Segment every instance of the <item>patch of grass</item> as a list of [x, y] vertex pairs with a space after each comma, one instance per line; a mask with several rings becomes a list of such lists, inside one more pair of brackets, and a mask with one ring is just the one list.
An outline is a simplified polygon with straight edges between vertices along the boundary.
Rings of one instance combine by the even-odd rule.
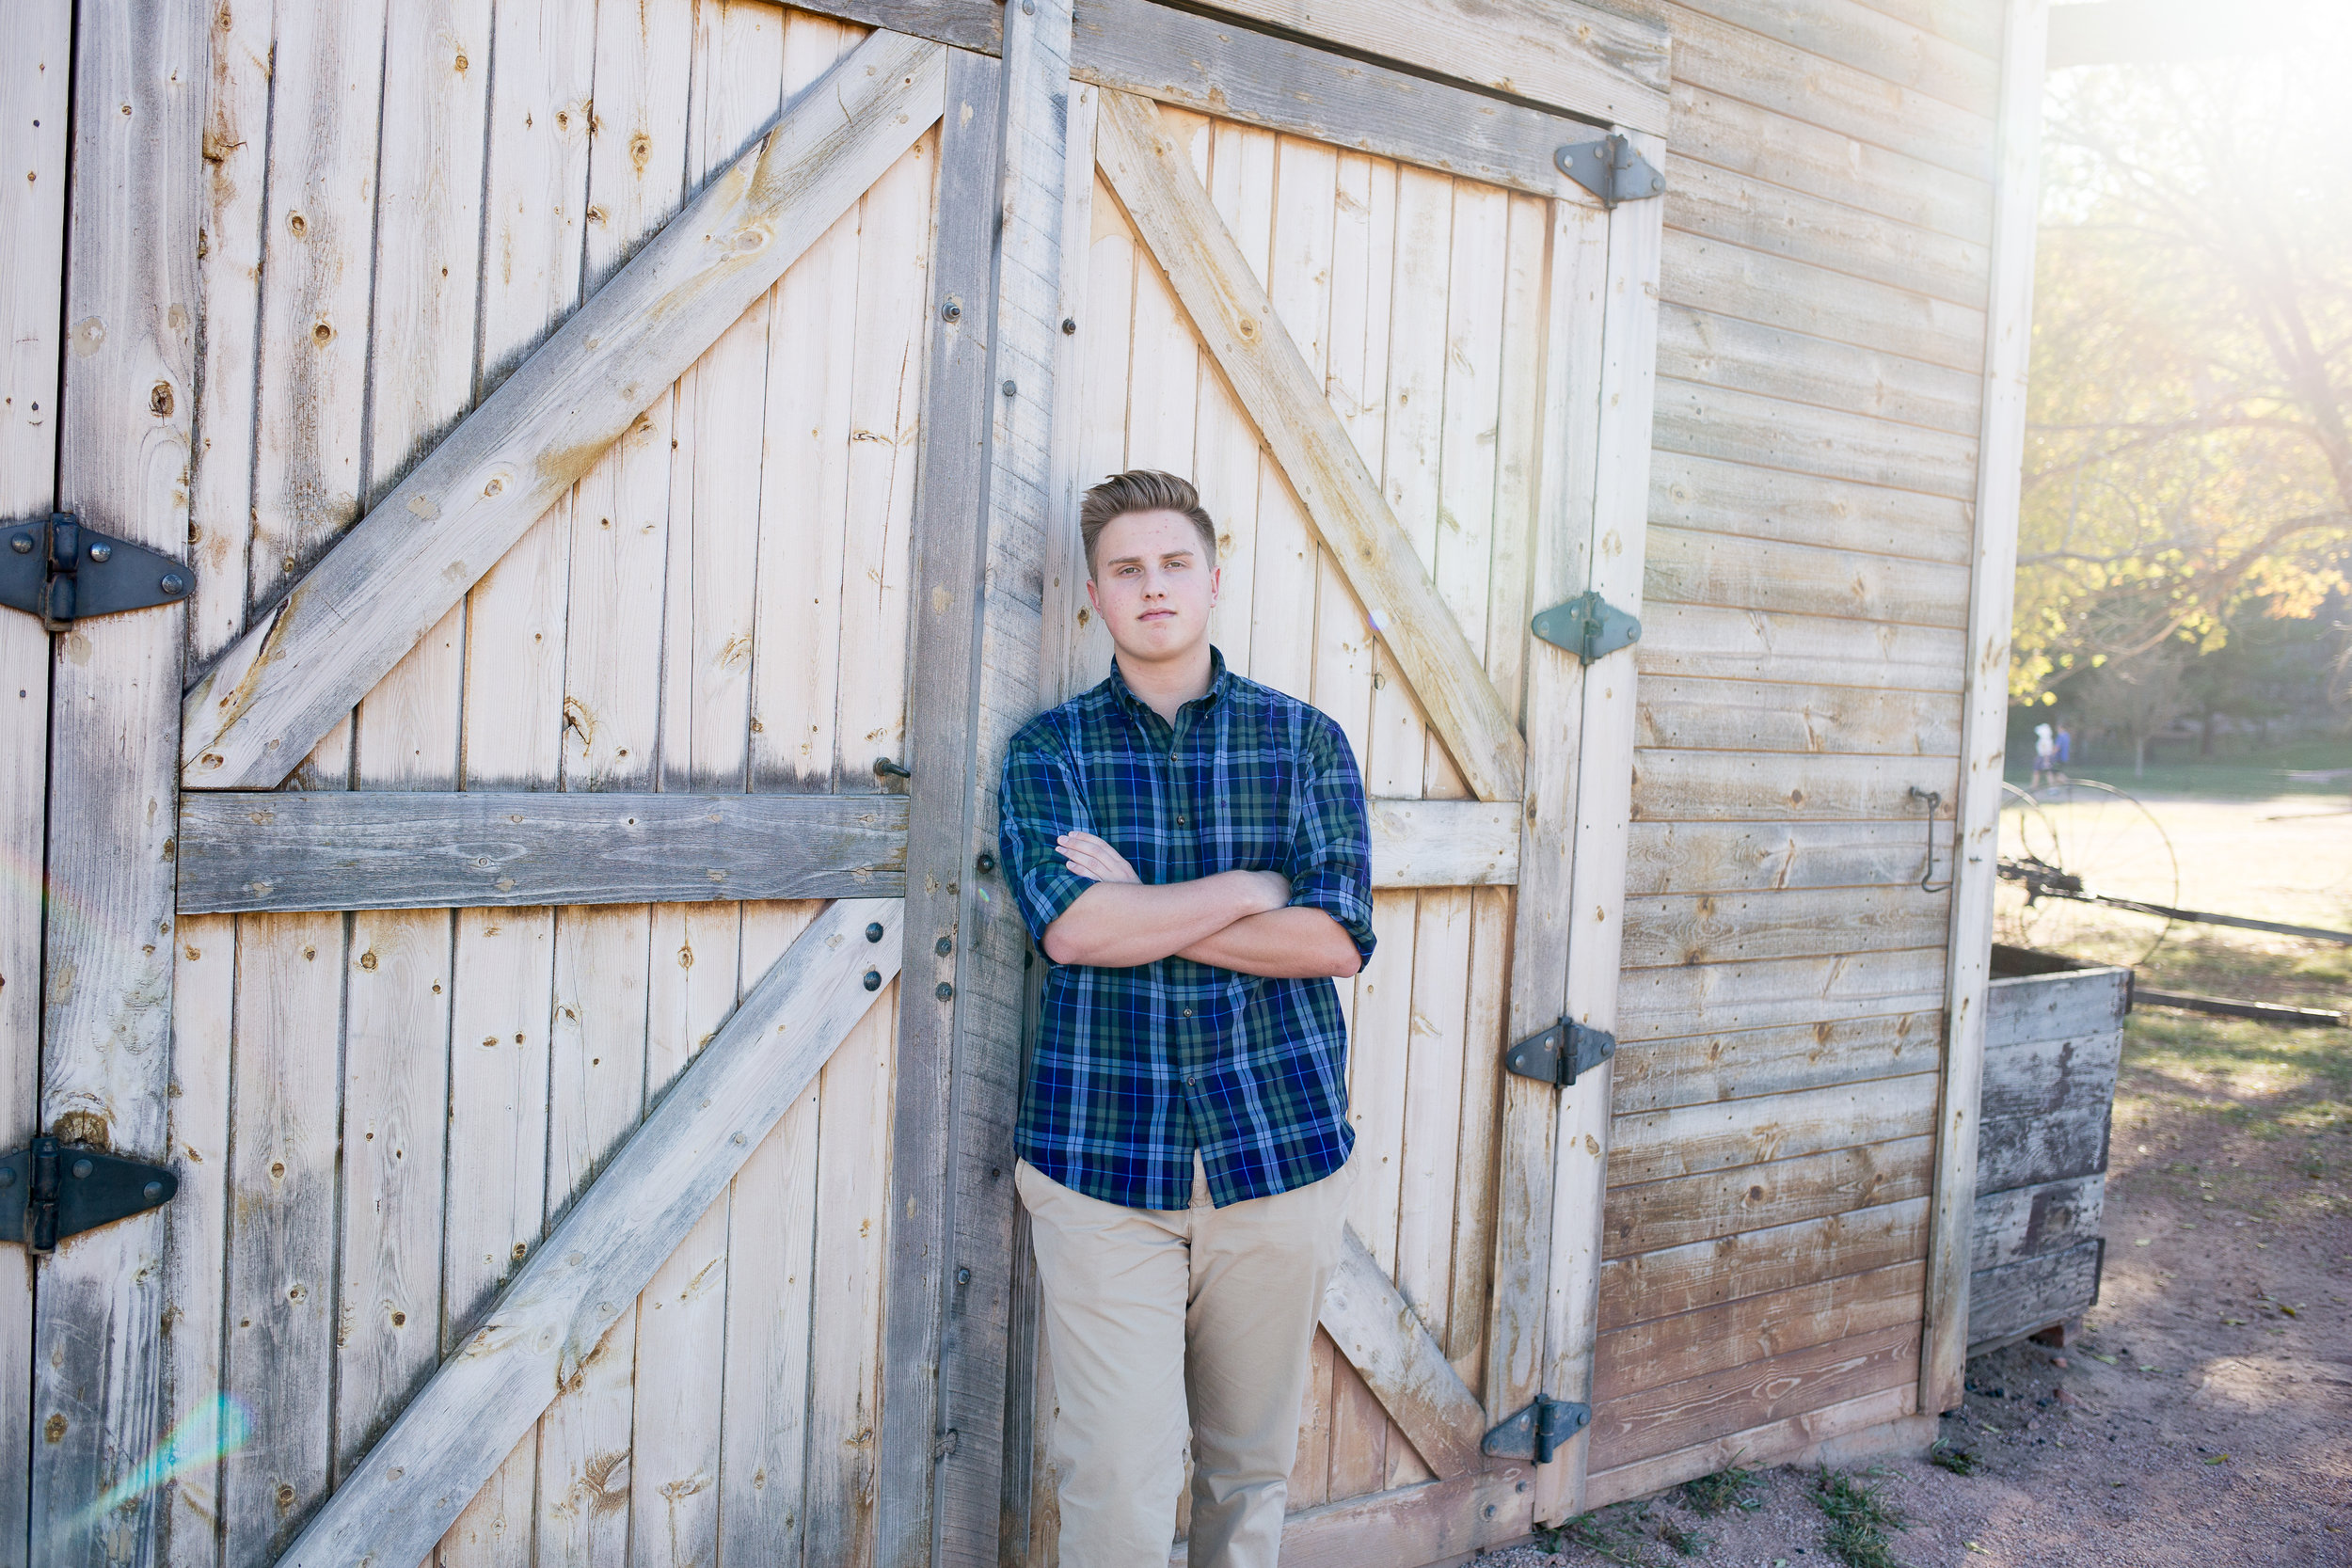
[[1558, 1552], [1572, 1544], [1589, 1549], [1610, 1561], [1630, 1568], [1650, 1568], [1641, 1539], [1615, 1527], [1613, 1520], [1590, 1513], [1570, 1518], [1557, 1528], [1539, 1528], [1535, 1533], [1536, 1544], [1546, 1551]]
[[1756, 1502], [1748, 1495], [1756, 1481], [1756, 1471], [1731, 1466], [1684, 1483], [1681, 1490], [1684, 1503], [1694, 1512], [1708, 1516], [1719, 1515], [1735, 1507], [1755, 1507]]
[[1928, 1456], [1930, 1463], [1953, 1474], [1965, 1477], [1976, 1474], [1982, 1468], [1981, 1462], [1972, 1451], [1950, 1447], [1939, 1440]]
[[1700, 1532], [1685, 1529], [1670, 1521], [1661, 1521], [1658, 1527], [1660, 1539], [1680, 1556], [1691, 1557], [1704, 1555], [1709, 1543]]
[[1831, 1525], [1822, 1544], [1831, 1556], [1851, 1568], [1899, 1568], [1884, 1530], [1903, 1528], [1903, 1517], [1883, 1496], [1881, 1486], [1823, 1466], [1817, 1474], [1813, 1500]]

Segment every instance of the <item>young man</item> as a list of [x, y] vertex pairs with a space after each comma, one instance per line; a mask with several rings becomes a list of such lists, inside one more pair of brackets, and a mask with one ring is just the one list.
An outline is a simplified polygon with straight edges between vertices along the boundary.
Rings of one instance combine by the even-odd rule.
[[1018, 1134], [1017, 1189], [1030, 1214], [1058, 1411], [1053, 1439], [1063, 1568], [1161, 1568], [1171, 1546], [1187, 1435], [1195, 1464], [1188, 1558], [1196, 1568], [1274, 1568], [1319, 1307], [1340, 1248], [1349, 1179], [1343, 1024], [1332, 978], [1353, 976], [1373, 951], [1366, 817], [1359, 768], [1338, 725], [1311, 706], [1232, 673], [1207, 638], [1219, 581], [1213, 525], [1190, 483], [1161, 472], [1135, 470], [1094, 486], [1080, 510], [1091, 603], [1117, 646], [1113, 670], [1100, 686], [1029, 722], [1010, 743], [1002, 786], [1001, 853], [1026, 924], [1052, 963]]

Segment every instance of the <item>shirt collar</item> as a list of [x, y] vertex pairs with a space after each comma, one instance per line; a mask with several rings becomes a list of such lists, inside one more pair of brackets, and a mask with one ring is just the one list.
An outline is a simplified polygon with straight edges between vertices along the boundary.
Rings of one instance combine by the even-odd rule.
[[[1208, 690], [1200, 697], [1184, 704], [1180, 712], [1199, 707], [1204, 709], [1219, 703], [1230, 691], [1232, 679], [1220, 650], [1212, 645], [1212, 677]], [[1157, 719], [1157, 714], [1132, 690], [1114, 657], [1106, 685], [1115, 698], [1139, 718], [1147, 713]]]

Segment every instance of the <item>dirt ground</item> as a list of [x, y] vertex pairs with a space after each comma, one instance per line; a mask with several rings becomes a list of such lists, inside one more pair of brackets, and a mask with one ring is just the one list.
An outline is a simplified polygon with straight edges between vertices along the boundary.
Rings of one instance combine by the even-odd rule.
[[[1944, 1418], [1938, 1453], [1969, 1474], [1907, 1456], [1844, 1472], [1848, 1486], [1875, 1491], [1885, 1525], [1832, 1542], [1817, 1471], [1781, 1468], [1708, 1495], [1686, 1488], [1588, 1515], [1554, 1539], [1487, 1555], [1494, 1568], [1697, 1562], [1771, 1568], [1845, 1562], [1858, 1568], [2352, 1564], [2352, 1030], [2291, 1030], [2148, 1007], [2132, 1016], [2112, 1129], [2103, 1291], [2080, 1339], [2063, 1350], [2023, 1344], [1972, 1361], [1964, 1408]], [[2152, 802], [2181, 847], [2185, 896], [2204, 908], [2342, 927], [2352, 911], [2352, 816], [2318, 816], [2331, 802], [2304, 798]], [[2204, 928], [2169, 939], [2141, 975], [2167, 989], [2344, 1009], [2352, 996], [2352, 948]]]

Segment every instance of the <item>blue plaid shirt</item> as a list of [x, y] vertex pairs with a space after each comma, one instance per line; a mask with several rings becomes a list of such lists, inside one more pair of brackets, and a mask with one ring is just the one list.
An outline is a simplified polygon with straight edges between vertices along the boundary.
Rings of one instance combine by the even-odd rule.
[[[1085, 1195], [1127, 1207], [1177, 1210], [1189, 1204], [1196, 1148], [1218, 1207], [1320, 1180], [1345, 1163], [1355, 1138], [1346, 1119], [1345, 1028], [1331, 978], [1263, 978], [1172, 957], [1132, 968], [1054, 965], [1046, 975], [1041, 1029], [1017, 1132], [1018, 1152], [1046, 1176]], [[1280, 871], [1292, 883], [1291, 906], [1322, 909], [1348, 931], [1363, 958], [1373, 953], [1366, 811], [1359, 771], [1342, 730], [1312, 706], [1230, 673], [1214, 651], [1212, 688], [1168, 722], [1135, 695], [1116, 668], [1103, 684], [1030, 721], [1011, 740], [1000, 790], [1002, 859], [1029, 931], [1038, 938], [1093, 881], [1070, 871], [1055, 846], [1063, 832], [1089, 832], [1115, 847], [1147, 885], [1184, 882], [1231, 869]]]

